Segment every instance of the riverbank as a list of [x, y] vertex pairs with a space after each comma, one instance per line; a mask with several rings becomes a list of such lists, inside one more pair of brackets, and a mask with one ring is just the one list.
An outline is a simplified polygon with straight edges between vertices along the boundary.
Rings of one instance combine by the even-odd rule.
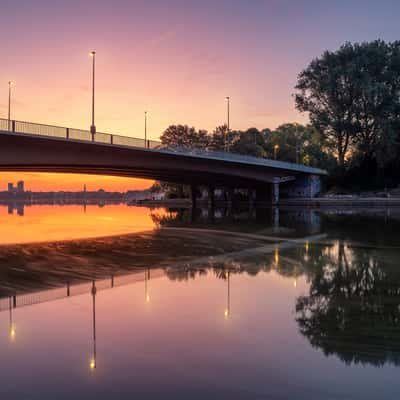
[[[400, 207], [400, 197], [368, 197], [344, 196], [342, 197], [329, 197], [307, 198], [281, 199], [276, 206], [295, 207], [312, 207], [316, 208], [333, 207], [354, 207], [358, 208], [381, 207]], [[165, 200], [152, 200], [135, 202], [130, 204], [131, 205], [154, 207], [187, 208], [191, 206], [191, 202], [190, 199], [169, 199]], [[215, 201], [215, 207], [224, 207], [228, 206], [228, 203], [224, 201]], [[197, 202], [197, 206], [202, 207], [207, 207], [208, 203], [207, 200], [199, 200]], [[235, 202], [235, 206], [248, 206], [248, 202], [242, 201]], [[255, 202], [255, 206], [265, 207], [271, 205], [264, 202]]]
[[359, 208], [382, 207], [400, 207], [400, 197], [389, 197], [385, 198], [381, 197], [350, 197], [327, 197], [315, 198], [293, 199], [282, 199], [277, 206], [309, 207], [321, 208], [328, 207], [354, 207]]

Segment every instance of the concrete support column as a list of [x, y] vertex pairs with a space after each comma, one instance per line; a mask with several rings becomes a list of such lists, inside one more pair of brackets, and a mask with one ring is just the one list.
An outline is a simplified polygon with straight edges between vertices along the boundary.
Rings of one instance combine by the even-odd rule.
[[191, 198], [192, 208], [196, 208], [197, 204], [197, 198], [196, 193], [197, 195], [196, 187], [195, 185], [191, 185], [190, 188], [190, 194]]
[[256, 190], [253, 188], [249, 188], [248, 191], [249, 208], [249, 212], [250, 216], [252, 216], [254, 212], [255, 207], [256, 195]]
[[279, 208], [275, 207], [273, 207], [272, 210], [272, 225], [274, 230], [277, 231], [279, 227]]
[[215, 210], [215, 188], [213, 187], [207, 187], [208, 197], [208, 215], [210, 220], [214, 220]]
[[195, 185], [191, 185], [190, 188], [191, 206], [191, 221], [192, 223], [195, 222], [196, 216], [197, 196], [196, 198], [197, 191], [196, 193], [196, 187]]
[[273, 204], [277, 204], [279, 201], [279, 183], [273, 183], [271, 187], [271, 203]]
[[226, 193], [227, 197], [228, 206], [231, 206], [232, 208], [234, 201], [234, 189], [230, 188], [228, 188]]

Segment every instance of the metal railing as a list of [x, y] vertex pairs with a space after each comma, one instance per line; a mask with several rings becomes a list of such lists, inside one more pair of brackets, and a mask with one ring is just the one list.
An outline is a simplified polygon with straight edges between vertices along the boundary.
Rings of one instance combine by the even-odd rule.
[[9, 132], [26, 134], [59, 138], [108, 144], [122, 145], [125, 146], [152, 149], [159, 149], [161, 146], [161, 141], [148, 140], [137, 138], [100, 132], [93, 134], [90, 131], [86, 130], [57, 126], [21, 121], [4, 119], [0, 119], [0, 131], [9, 131]]
[[327, 175], [326, 171], [313, 167], [286, 162], [233, 153], [212, 150], [205, 148], [192, 148], [176, 146], [164, 146], [160, 141], [144, 139], [112, 134], [97, 132], [93, 134], [89, 131], [85, 130], [27, 122], [12, 120], [0, 119], [0, 131], [9, 131], [14, 133], [18, 133], [59, 138], [82, 141], [123, 146], [174, 153], [185, 155], [201, 157], [240, 163], [245, 163], [254, 165], [312, 174]]
[[[92, 281], [76, 283], [70, 285], [68, 283], [62, 287], [60, 287], [28, 293], [17, 293], [11, 296], [0, 298], [0, 312], [10, 310], [10, 304], [12, 308], [16, 308], [28, 306], [80, 295], [83, 294], [89, 294], [92, 287]], [[96, 289], [99, 291], [110, 289], [145, 281], [144, 273], [146, 273], [146, 270], [140, 270], [130, 274], [113, 276], [109, 278], [95, 280]], [[151, 270], [151, 279], [155, 279], [164, 276], [164, 271], [160, 269]]]

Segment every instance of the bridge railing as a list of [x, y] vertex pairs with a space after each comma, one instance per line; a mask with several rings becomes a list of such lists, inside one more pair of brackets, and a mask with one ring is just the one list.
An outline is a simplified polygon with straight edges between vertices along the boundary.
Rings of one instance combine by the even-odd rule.
[[[89, 282], [78, 282], [70, 285], [66, 283], [64, 286], [50, 289], [25, 293], [16, 293], [13, 295], [6, 297], [0, 298], [0, 312], [8, 310], [11, 308], [16, 308], [28, 306], [47, 302], [83, 294], [91, 294], [92, 282], [88, 281]], [[145, 280], [144, 274], [148, 272], [141, 270], [128, 274], [115, 276], [103, 279], [95, 279], [96, 290], [99, 291], [110, 289], [141, 282]], [[165, 275], [164, 271], [160, 269], [151, 270], [151, 279], [159, 278]]]
[[100, 143], [122, 145], [132, 147], [155, 149], [160, 148], [161, 142], [154, 140], [147, 140], [140, 138], [136, 138], [100, 132], [93, 134], [90, 131], [86, 130], [34, 123], [30, 122], [4, 119], [0, 119], [0, 131], [8, 131], [18, 133], [61, 138], [84, 141], [88, 141]]
[[93, 134], [89, 131], [85, 130], [34, 123], [14, 120], [0, 119], [0, 131], [7, 131], [42, 136], [54, 137], [89, 142], [94, 142], [115, 145], [156, 150], [156, 149], [183, 154], [212, 157], [217, 159], [235, 162], [247, 162], [252, 164], [290, 170], [294, 170], [298, 172], [326, 175], [326, 171], [308, 166], [295, 164], [282, 161], [272, 160], [268, 159], [201, 148], [192, 148], [176, 146], [172, 147], [162, 145], [160, 141], [143, 139], [99, 132]]

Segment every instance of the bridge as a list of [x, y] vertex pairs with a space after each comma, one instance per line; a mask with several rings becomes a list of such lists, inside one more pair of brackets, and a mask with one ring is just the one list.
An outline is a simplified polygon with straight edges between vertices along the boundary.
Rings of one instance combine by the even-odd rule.
[[285, 197], [313, 197], [320, 192], [320, 177], [326, 175], [326, 171], [303, 165], [230, 153], [193, 148], [164, 147], [161, 142], [98, 132], [94, 133], [84, 130], [12, 120], [0, 119], [0, 171], [79, 173], [142, 178], [190, 185], [192, 189], [192, 199], [195, 186], [204, 186], [209, 188], [209, 196], [214, 197], [214, 188], [250, 189], [257, 199], [274, 203], [278, 203], [280, 193]]

